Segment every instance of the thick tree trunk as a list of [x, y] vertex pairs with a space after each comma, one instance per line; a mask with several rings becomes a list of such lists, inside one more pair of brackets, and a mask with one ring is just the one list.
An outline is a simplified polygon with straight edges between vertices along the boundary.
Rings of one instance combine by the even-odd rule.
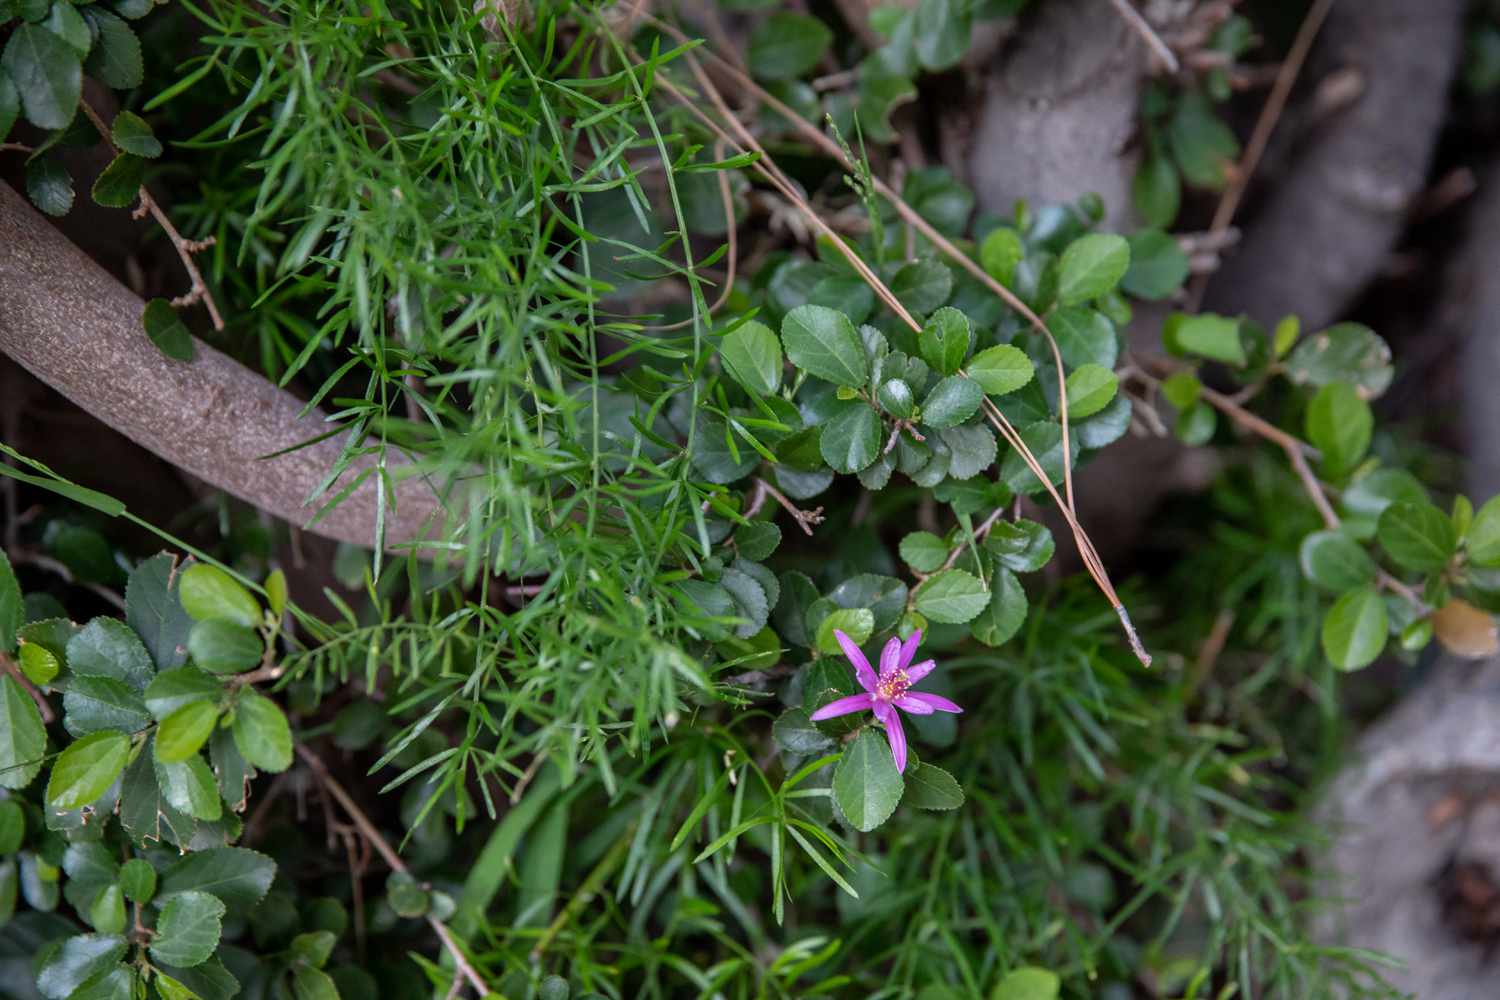
[[[144, 304], [57, 231], [8, 185], [0, 186], [0, 350], [87, 412], [154, 453], [220, 489], [295, 524], [305, 524], [317, 509], [306, 501], [334, 465], [342, 446], [330, 438], [274, 458], [262, 458], [328, 432], [329, 426], [319, 410], [299, 417], [303, 402], [228, 357], [197, 341], [192, 363], [168, 360], [147, 338], [140, 323]], [[397, 486], [384, 522], [388, 547], [426, 537], [442, 514], [436, 495], [425, 480], [410, 475], [409, 464], [391, 452], [388, 465]], [[373, 474], [309, 530], [338, 540], [367, 545], [375, 540], [377, 492]], [[355, 463], [342, 477], [344, 483], [371, 464], [368, 460]], [[339, 491], [336, 484], [320, 502]]]

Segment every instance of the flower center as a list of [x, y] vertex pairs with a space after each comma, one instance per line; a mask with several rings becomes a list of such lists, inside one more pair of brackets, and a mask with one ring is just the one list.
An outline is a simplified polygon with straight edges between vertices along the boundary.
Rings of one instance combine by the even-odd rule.
[[905, 670], [898, 670], [882, 678], [878, 681], [876, 693], [879, 698], [885, 701], [893, 701], [903, 696], [912, 685]]

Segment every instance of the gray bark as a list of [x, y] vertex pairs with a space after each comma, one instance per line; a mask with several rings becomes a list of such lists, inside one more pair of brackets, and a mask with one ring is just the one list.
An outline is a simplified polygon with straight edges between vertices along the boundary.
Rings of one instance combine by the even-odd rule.
[[1309, 74], [1315, 80], [1336, 69], [1355, 68], [1363, 79], [1363, 92], [1351, 104], [1316, 125], [1305, 149], [1293, 161], [1261, 212], [1247, 221], [1247, 235], [1239, 251], [1228, 258], [1210, 287], [1206, 307], [1225, 314], [1248, 313], [1268, 324], [1288, 313], [1300, 315], [1305, 327], [1319, 328], [1336, 319], [1377, 272], [1402, 231], [1409, 203], [1423, 189], [1460, 50], [1465, 3], [1461, 0], [1340, 0], [1331, 11]]
[[[140, 322], [144, 304], [56, 230], [7, 184], [0, 186], [0, 350], [88, 413], [169, 462], [227, 492], [293, 524], [305, 524], [317, 510], [305, 502], [336, 461], [342, 447], [337, 439], [329, 439], [269, 460], [263, 457], [326, 433], [329, 427], [318, 410], [299, 417], [303, 402], [218, 351], [195, 341], [196, 358], [188, 364], [167, 359], [147, 338]], [[398, 485], [385, 521], [387, 546], [424, 539], [441, 519], [441, 507], [432, 488], [392, 451], [387, 464]], [[309, 530], [344, 542], [373, 544], [378, 500], [373, 475]], [[340, 482], [347, 482], [370, 462], [355, 463]], [[326, 502], [340, 487], [336, 485], [320, 502]]]
[[1002, 52], [1000, 65], [988, 81], [969, 157], [970, 178], [983, 209], [1008, 214], [1019, 198], [1035, 204], [1069, 202], [1090, 191], [1102, 195], [1107, 211], [1106, 228], [1120, 229], [1130, 212], [1130, 182], [1136, 163], [1129, 144], [1136, 126], [1140, 84], [1148, 63], [1144, 44], [1103, 0], [1053, 0], [1038, 6], [1033, 20], [1017, 32], [1013, 44]]

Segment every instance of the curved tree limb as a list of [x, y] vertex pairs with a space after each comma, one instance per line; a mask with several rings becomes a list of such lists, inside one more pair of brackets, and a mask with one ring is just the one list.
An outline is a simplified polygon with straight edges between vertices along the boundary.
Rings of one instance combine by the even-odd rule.
[[[264, 458], [329, 432], [330, 426], [316, 409], [301, 417], [302, 402], [220, 352], [196, 341], [193, 362], [168, 360], [147, 338], [140, 323], [144, 303], [63, 236], [7, 185], [0, 185], [0, 350], [87, 412], [164, 459], [244, 501], [295, 524], [306, 524], [317, 510], [306, 503], [341, 454], [340, 444], [331, 437], [273, 458]], [[384, 521], [387, 547], [424, 539], [443, 514], [438, 498], [424, 480], [407, 475], [393, 453], [386, 461], [394, 489]], [[368, 545], [375, 539], [378, 473], [373, 473], [308, 530], [342, 541]], [[343, 477], [348, 483], [374, 463], [369, 458], [352, 464]]]
[[1349, 66], [1360, 72], [1364, 89], [1359, 99], [1318, 127], [1308, 146], [1249, 227], [1240, 251], [1228, 259], [1209, 287], [1208, 307], [1224, 313], [1247, 312], [1267, 322], [1292, 312], [1314, 329], [1334, 320], [1377, 271], [1403, 229], [1408, 206], [1424, 184], [1458, 58], [1465, 5], [1463, 0], [1338, 0], [1325, 24], [1315, 77]]

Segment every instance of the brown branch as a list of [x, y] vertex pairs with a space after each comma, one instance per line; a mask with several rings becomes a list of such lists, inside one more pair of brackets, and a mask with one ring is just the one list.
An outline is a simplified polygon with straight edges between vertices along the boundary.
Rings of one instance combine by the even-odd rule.
[[1111, 5], [1128, 27], [1140, 37], [1169, 73], [1176, 74], [1180, 67], [1176, 56], [1157, 34], [1147, 21], [1128, 0], [1109, 0]]
[[[200, 341], [191, 362], [170, 361], [149, 341], [140, 323], [144, 303], [49, 224], [11, 187], [0, 183], [0, 350], [82, 409], [170, 463], [263, 510], [301, 526], [312, 514], [306, 502], [344, 451], [321, 410], [302, 413], [304, 402]], [[424, 540], [442, 515], [441, 502], [428, 483], [416, 476], [402, 476], [408, 463], [394, 451], [384, 457], [394, 488], [386, 521], [386, 545], [392, 547]], [[308, 530], [342, 541], [369, 546], [373, 540], [378, 504], [373, 455], [353, 461], [345, 477], [366, 475], [366, 480]]]
[[[215, 240], [192, 241], [184, 238], [143, 184], [138, 191], [142, 209], [150, 213], [167, 235], [190, 278], [190, 292], [171, 301], [174, 306], [186, 306], [201, 301], [208, 312], [215, 329], [221, 331], [224, 327], [223, 319], [192, 255], [211, 246]], [[105, 142], [117, 156], [120, 152], [113, 142], [110, 128], [85, 99], [78, 103]]]
[[[297, 754], [314, 773], [323, 787], [345, 812], [360, 834], [381, 856], [394, 871], [409, 874], [408, 867], [365, 814], [332, 775], [323, 761], [303, 744], [296, 747]], [[459, 974], [468, 980], [481, 997], [489, 992], [489, 986], [469, 962], [452, 933], [443, 922], [429, 914], [427, 920], [452, 957]]]
[[806, 512], [799, 508], [767, 480], [758, 477], [754, 482], [755, 493], [752, 497], [749, 507], [752, 513], [759, 510], [764, 501], [764, 496], [768, 494], [778, 502], [793, 518], [808, 537], [813, 535], [813, 527], [824, 520], [821, 506]]

